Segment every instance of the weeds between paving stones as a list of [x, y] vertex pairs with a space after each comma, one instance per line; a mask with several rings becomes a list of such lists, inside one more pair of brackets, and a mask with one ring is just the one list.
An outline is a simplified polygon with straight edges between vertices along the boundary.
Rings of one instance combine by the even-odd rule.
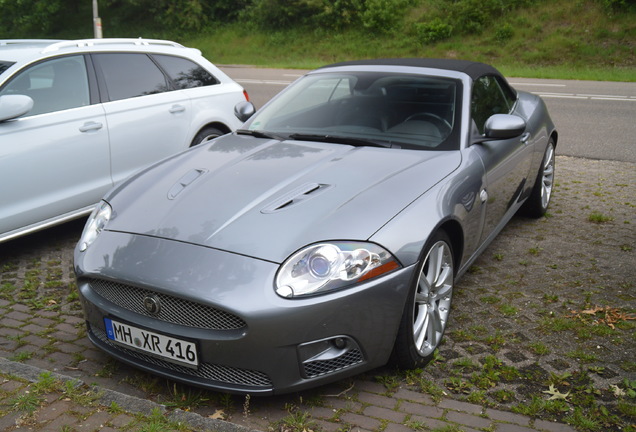
[[[80, 385], [77, 381], [61, 381], [48, 372], [41, 374], [36, 382], [30, 383], [8, 375], [0, 376], [5, 383], [10, 381], [18, 383], [10, 391], [0, 390], [0, 418], [13, 413], [18, 414], [13, 420], [17, 428], [43, 427], [49, 419], [42, 423], [38, 413], [49, 405], [53, 404], [62, 403], [65, 408], [63, 423], [55, 428], [61, 432], [72, 432], [77, 430], [84, 420], [103, 411], [112, 415], [125, 414], [125, 410], [115, 402], [105, 407], [97, 403], [100, 395], [84, 385]], [[120, 425], [121, 430], [127, 430], [139, 432], [184, 432], [193, 430], [186, 425], [168, 419], [159, 409], [155, 409], [149, 414], [123, 415], [126, 424]], [[110, 420], [106, 420], [102, 427], [111, 426]], [[70, 402], [75, 405], [69, 405], [65, 402]]]
[[[78, 374], [84, 381], [105, 380], [147, 395], [150, 400], [177, 404], [205, 416], [222, 415], [224, 419], [263, 429], [280, 427], [278, 419], [286, 419], [283, 426], [290, 430], [314, 419], [305, 413], [328, 412], [319, 419], [347, 428], [339, 419], [362, 408], [355, 398], [360, 383], [375, 381], [383, 386], [383, 395], [391, 396], [403, 388], [429, 395], [433, 401], [451, 398], [549, 420], [568, 422], [580, 431], [591, 432], [611, 430], [636, 431], [636, 365], [633, 348], [636, 344], [636, 308], [634, 256], [636, 213], [636, 171], [633, 164], [557, 157], [558, 175], [549, 216], [535, 221], [516, 216], [456, 286], [446, 339], [432, 362], [422, 370], [399, 371], [386, 367], [338, 384], [344, 392], [319, 389], [294, 396], [248, 399], [215, 392], [196, 393], [154, 376], [138, 372], [102, 355], [95, 365], [95, 349], [88, 346], [72, 270], [72, 250], [83, 223], [75, 223], [12, 242], [10, 249], [0, 247], [0, 332], [2, 355], [28, 364], [47, 365]], [[57, 358], [61, 341], [83, 347], [79, 354], [66, 356], [61, 364]], [[273, 423], [257, 423], [263, 410], [279, 412]], [[16, 405], [28, 407], [30, 398], [15, 401]], [[43, 328], [35, 325], [37, 321], [51, 323]]]

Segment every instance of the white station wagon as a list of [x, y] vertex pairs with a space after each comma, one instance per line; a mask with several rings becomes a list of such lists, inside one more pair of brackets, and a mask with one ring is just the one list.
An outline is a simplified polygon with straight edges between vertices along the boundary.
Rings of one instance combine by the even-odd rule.
[[234, 114], [234, 106], [249, 99], [245, 90], [202, 56], [200, 51], [171, 41], [136, 39], [96, 39], [68, 41], [42, 40], [0, 40], [0, 242], [88, 214], [108, 190], [143, 167], [216, 136], [231, 132], [243, 123]]

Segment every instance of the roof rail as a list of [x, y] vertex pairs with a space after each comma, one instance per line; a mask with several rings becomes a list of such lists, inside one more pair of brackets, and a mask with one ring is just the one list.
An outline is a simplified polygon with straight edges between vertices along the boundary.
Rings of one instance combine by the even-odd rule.
[[141, 46], [157, 45], [183, 48], [184, 46], [178, 43], [172, 41], [152, 39], [134, 38], [105, 38], [101, 39], [93, 39], [71, 40], [58, 42], [48, 46], [41, 53], [46, 53], [60, 50], [61, 49], [71, 47], [87, 47], [106, 44], [125, 44]]
[[0, 46], [21, 45], [30, 45], [41, 44], [43, 45], [48, 44], [52, 44], [61, 42], [61, 40], [43, 39], [12, 39], [8, 40], [0, 40]]

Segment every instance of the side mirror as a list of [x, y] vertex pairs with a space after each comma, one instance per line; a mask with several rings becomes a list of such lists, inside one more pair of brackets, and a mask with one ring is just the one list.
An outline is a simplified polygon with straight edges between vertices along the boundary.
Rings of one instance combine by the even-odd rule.
[[21, 95], [4, 95], [0, 97], [0, 122], [16, 118], [27, 113], [32, 109], [34, 102], [29, 96]]
[[243, 122], [247, 121], [255, 112], [256, 110], [254, 106], [251, 102], [244, 101], [237, 104], [234, 109], [234, 113], [237, 118]]
[[506, 114], [495, 114], [487, 119], [484, 129], [484, 134], [487, 139], [510, 139], [521, 135], [526, 130], [526, 124], [525, 120], [518, 116]]

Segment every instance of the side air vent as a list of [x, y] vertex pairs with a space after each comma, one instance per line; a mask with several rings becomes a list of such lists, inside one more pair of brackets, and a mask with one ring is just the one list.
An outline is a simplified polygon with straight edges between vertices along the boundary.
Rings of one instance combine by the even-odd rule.
[[261, 210], [261, 213], [268, 214], [277, 212], [299, 204], [308, 199], [313, 198], [332, 187], [332, 185], [313, 183], [305, 184], [295, 189]]
[[327, 374], [333, 373], [349, 367], [354, 366], [363, 362], [363, 355], [357, 348], [350, 351], [347, 351], [340, 356], [329, 360], [320, 360], [303, 363], [303, 366], [305, 373], [309, 378], [313, 378]]

